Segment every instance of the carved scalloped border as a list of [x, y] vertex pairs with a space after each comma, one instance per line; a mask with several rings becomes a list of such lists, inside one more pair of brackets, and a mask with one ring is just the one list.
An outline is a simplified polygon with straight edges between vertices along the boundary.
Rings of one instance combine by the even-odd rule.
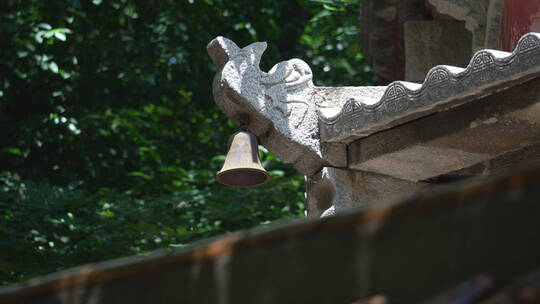
[[540, 33], [528, 33], [519, 40], [518, 44], [512, 53], [490, 50], [482, 50], [475, 53], [465, 69], [451, 66], [436, 66], [428, 72], [423, 84], [396, 81], [389, 84], [380, 100], [376, 103], [371, 105], [364, 104], [354, 99], [347, 100], [339, 114], [332, 119], [327, 119], [319, 114], [319, 119], [322, 141], [334, 141], [338, 138], [353, 136], [353, 132], [360, 138], [385, 128], [381, 124], [393, 121], [398, 118], [402, 118], [401, 123], [415, 118], [406, 119], [402, 117], [419, 110], [428, 110], [436, 105], [455, 99], [458, 95], [466, 96], [468, 92], [472, 95], [480, 89], [486, 89], [508, 80], [515, 80], [537, 72], [540, 65]]

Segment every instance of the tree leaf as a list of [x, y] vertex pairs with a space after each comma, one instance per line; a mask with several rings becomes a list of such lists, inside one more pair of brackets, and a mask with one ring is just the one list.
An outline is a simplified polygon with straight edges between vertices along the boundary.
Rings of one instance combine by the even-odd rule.
[[58, 31], [54, 33], [54, 36], [58, 39], [62, 41], [66, 41], [66, 35], [64, 33], [60, 32], [59, 33]]
[[58, 73], [59, 69], [58, 65], [53, 61], [51, 61], [48, 66], [51, 71], [51, 72], [56, 73]]

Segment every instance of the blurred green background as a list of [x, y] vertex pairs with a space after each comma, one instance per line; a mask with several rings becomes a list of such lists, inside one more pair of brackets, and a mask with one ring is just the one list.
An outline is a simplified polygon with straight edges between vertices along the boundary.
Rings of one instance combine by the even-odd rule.
[[373, 84], [375, 80], [364, 60], [359, 45], [359, 0], [258, 0], [256, 6], [252, 0], [69, 0], [5, 0], [0, 3], [0, 204], [0, 285], [12, 283], [84, 263], [144, 253], [160, 248], [173, 248], [215, 235], [266, 224], [276, 220], [304, 216], [304, 178], [261, 147], [263, 163], [272, 176], [270, 183], [258, 188], [238, 189], [218, 185], [213, 178], [224, 160], [228, 137], [238, 129], [216, 108], [212, 98], [211, 85], [215, 69], [206, 53], [206, 44], [218, 34], [230, 38], [242, 47], [254, 41], [267, 41], [269, 46], [260, 65], [265, 71], [277, 62], [297, 57], [311, 64], [316, 85], [350, 85]]

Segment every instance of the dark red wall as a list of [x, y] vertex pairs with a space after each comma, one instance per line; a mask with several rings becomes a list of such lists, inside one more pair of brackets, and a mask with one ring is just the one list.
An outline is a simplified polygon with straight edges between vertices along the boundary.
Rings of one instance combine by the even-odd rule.
[[512, 51], [517, 44], [520, 37], [529, 32], [540, 32], [540, 0], [505, 0], [505, 6], [503, 15], [502, 32], [502, 46], [504, 51]]

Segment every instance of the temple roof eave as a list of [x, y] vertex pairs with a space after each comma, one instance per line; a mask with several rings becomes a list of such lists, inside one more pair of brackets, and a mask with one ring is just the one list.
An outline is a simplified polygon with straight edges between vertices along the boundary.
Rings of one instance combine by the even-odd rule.
[[[430, 70], [421, 84], [400, 81], [396, 81], [385, 87], [379, 87], [377, 93], [381, 97], [374, 103], [372, 98], [367, 101], [361, 97], [355, 97], [328, 102], [334, 106], [319, 110], [319, 123], [321, 142], [349, 142], [415, 119], [424, 116], [473, 101], [479, 98], [524, 82], [540, 75], [540, 33], [529, 33], [521, 38], [514, 51], [510, 53], [492, 50], [482, 50], [475, 53], [466, 68], [462, 68], [450, 66], [436, 66]], [[360, 90], [371, 87], [358, 87], [358, 96], [364, 96]]]

